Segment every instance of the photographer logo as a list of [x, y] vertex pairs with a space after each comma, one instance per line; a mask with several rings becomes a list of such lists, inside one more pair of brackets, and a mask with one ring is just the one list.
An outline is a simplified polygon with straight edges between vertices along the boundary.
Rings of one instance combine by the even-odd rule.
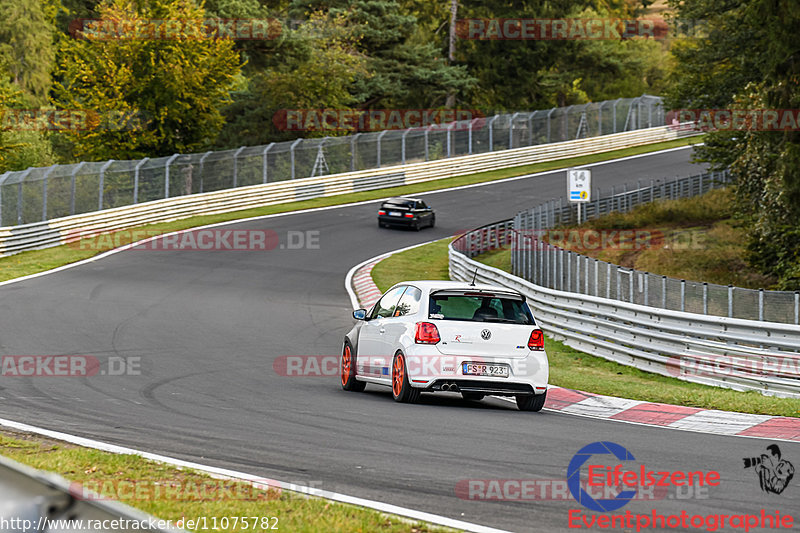
[[792, 479], [794, 474], [794, 469], [793, 464], [782, 458], [780, 449], [777, 444], [772, 444], [766, 447], [767, 453], [763, 454], [759, 457], [755, 457], [743, 458], [744, 466], [745, 469], [752, 468], [757, 474], [762, 491], [774, 494], [781, 494], [786, 488]]

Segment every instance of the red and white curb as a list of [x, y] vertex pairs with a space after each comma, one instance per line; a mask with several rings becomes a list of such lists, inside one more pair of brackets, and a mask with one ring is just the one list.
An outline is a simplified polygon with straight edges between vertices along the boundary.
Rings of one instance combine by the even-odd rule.
[[[733, 436], [763, 438], [773, 440], [800, 442], [800, 418], [770, 416], [713, 410], [633, 400], [550, 386], [544, 409], [585, 417], [660, 427], [670, 429]], [[388, 253], [367, 260], [351, 269], [346, 280], [346, 286], [354, 307], [370, 307], [381, 295], [371, 276], [372, 270], [377, 263], [396, 253], [428, 243], [418, 245]]]

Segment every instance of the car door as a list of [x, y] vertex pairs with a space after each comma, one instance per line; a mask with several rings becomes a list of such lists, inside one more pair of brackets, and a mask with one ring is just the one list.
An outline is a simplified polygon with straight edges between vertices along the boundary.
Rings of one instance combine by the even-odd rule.
[[[408, 285], [398, 302], [390, 317], [385, 318], [383, 322], [384, 333], [381, 340], [382, 343], [381, 352], [389, 354], [393, 358], [395, 352], [399, 349], [406, 351], [401, 341], [402, 336], [412, 327], [409, 322], [411, 316], [416, 315], [419, 309], [422, 292], [419, 288]], [[389, 360], [385, 368], [381, 368], [381, 372], [384, 377], [391, 376], [391, 360]]]
[[387, 354], [387, 345], [384, 341], [384, 337], [387, 320], [391, 317], [395, 310], [398, 302], [407, 286], [403, 285], [391, 289], [380, 298], [373, 308], [368, 320], [362, 326], [360, 330], [357, 353], [357, 372], [362, 375], [374, 377], [388, 377], [382, 376], [384, 368], [392, 363], [386, 359], [391, 359], [392, 354]]
[[431, 219], [433, 215], [432, 214], [432, 210], [426, 205], [424, 201], [419, 201], [415, 204], [419, 214], [419, 219], [426, 225], [430, 224]]

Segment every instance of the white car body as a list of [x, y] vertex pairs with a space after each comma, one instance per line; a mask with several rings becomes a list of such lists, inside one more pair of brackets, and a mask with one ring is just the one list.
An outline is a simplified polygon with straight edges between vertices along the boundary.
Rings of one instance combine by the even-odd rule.
[[[363, 390], [365, 383], [391, 386], [396, 400], [415, 402], [420, 392], [450, 391], [462, 393], [465, 398], [479, 400], [485, 395], [515, 396], [521, 409], [538, 411], [544, 403], [548, 383], [549, 369], [543, 336], [522, 294], [503, 287], [446, 281], [408, 281], [396, 285], [388, 290], [370, 310], [358, 310], [353, 313], [359, 321], [345, 337], [342, 364], [342, 385], [347, 390]], [[411, 389], [403, 392], [397, 380], [399, 373]]]

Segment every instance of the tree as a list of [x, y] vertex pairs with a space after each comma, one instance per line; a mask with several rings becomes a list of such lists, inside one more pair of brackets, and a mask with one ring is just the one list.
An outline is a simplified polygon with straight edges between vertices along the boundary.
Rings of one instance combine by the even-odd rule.
[[5, 56], [7, 67], [15, 85], [22, 91], [23, 100], [28, 105], [41, 105], [46, 103], [51, 84], [50, 73], [54, 58], [54, 48], [53, 43], [54, 27], [46, 15], [41, 2], [32, 0], [3, 0], [0, 4], [0, 55]]
[[[672, 108], [699, 109], [798, 109], [800, 105], [800, 44], [796, 37], [796, 28], [800, 22], [800, 6], [793, 2], [765, 0], [731, 0], [722, 4], [711, 0], [692, 0], [675, 5], [679, 17], [703, 19], [707, 22], [707, 37], [689, 42], [676, 52], [675, 87], [669, 94], [668, 102]], [[698, 159], [712, 163], [715, 168], [730, 167], [736, 179], [737, 209], [749, 234], [750, 261], [766, 274], [777, 276], [779, 289], [800, 289], [800, 127], [795, 125], [783, 131], [717, 131], [707, 135], [704, 147], [697, 150]]]
[[184, 33], [150, 34], [155, 38], [132, 38], [131, 30], [120, 30], [125, 38], [117, 38], [115, 21], [179, 20], [188, 21], [204, 21], [205, 12], [191, 0], [114, 0], [100, 9], [100, 17], [106, 22], [93, 32], [83, 32], [84, 39], [63, 40], [59, 51], [54, 100], [64, 108], [90, 110], [96, 114], [89, 130], [71, 132], [76, 157], [98, 159], [151, 157], [198, 151], [212, 144], [223, 124], [221, 108], [230, 101], [229, 93], [241, 68], [241, 63], [230, 39], [214, 39], [192, 34], [189, 28]]

